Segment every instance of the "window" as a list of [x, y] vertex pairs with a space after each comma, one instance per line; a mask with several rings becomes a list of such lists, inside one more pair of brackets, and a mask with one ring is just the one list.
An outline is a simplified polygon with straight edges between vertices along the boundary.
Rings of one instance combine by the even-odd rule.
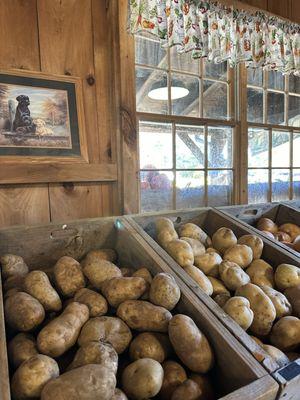
[[295, 76], [283, 76], [280, 72], [258, 70], [254, 71], [248, 70], [247, 101], [248, 136], [248, 202], [253, 203], [271, 201], [281, 201], [300, 197], [300, 156], [300, 78]]
[[178, 54], [174, 48], [164, 50], [156, 39], [137, 36], [135, 40], [136, 50], [136, 98], [139, 133], [140, 178], [141, 196], [141, 211], [149, 211], [196, 207], [208, 205], [229, 205], [234, 201], [235, 173], [233, 152], [236, 128], [233, 97], [233, 71], [228, 68], [226, 63], [215, 65], [202, 60], [191, 60], [191, 54]]

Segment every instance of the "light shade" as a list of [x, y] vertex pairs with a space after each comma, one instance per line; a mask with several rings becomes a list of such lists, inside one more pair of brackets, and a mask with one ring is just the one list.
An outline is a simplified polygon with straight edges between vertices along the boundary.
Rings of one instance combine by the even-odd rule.
[[[153, 89], [149, 91], [148, 96], [149, 97], [154, 100], [164, 100], [164, 101], [168, 100], [168, 87], [166, 86], [162, 86], [164, 87], [159, 87], [155, 89]], [[185, 97], [189, 94], [189, 90], [186, 88], [178, 86], [171, 86], [171, 100], [174, 100]]]

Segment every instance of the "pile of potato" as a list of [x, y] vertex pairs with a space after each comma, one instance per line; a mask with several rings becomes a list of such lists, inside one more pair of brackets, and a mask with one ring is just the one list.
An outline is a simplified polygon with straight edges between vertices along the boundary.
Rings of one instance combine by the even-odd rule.
[[45, 400], [140, 400], [154, 397], [163, 400], [214, 400], [215, 396], [208, 373], [214, 365], [214, 353], [207, 339], [189, 316], [177, 313], [175, 308], [181, 296], [180, 290], [174, 278], [164, 272], [152, 277], [148, 269], [143, 267], [139, 269], [120, 268], [116, 265], [117, 255], [113, 249], [91, 250], [80, 263], [67, 255], [59, 259], [49, 275], [39, 269], [30, 272], [22, 257], [8, 254], [0, 257], [3, 282], [5, 317], [9, 339], [8, 346], [9, 361], [12, 374], [11, 391], [14, 400], [38, 399]]
[[248, 330], [252, 333], [254, 340], [282, 366], [299, 357], [300, 339], [300, 268], [294, 265], [286, 264], [278, 265], [276, 269], [261, 258], [263, 250], [263, 241], [258, 236], [249, 234], [237, 238], [233, 231], [225, 227], [221, 227], [210, 237], [198, 226], [192, 223], [187, 223], [180, 225], [177, 232], [171, 219], [162, 217], [156, 220], [156, 238], [158, 242], [169, 254], [194, 280], [205, 293], [213, 298], [244, 330]]
[[279, 226], [270, 219], [268, 218], [260, 218], [257, 224], [257, 229], [272, 239], [278, 240], [282, 243], [300, 253], [300, 227], [293, 223], [286, 223]]

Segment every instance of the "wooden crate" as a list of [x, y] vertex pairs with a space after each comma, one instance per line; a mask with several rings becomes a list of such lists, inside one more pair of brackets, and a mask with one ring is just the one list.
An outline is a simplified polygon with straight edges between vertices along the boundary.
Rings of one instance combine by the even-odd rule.
[[[181, 289], [181, 298], [178, 304], [177, 311], [191, 316], [199, 327], [207, 336], [214, 349], [216, 356], [216, 366], [214, 371], [215, 387], [219, 387], [221, 399], [226, 400], [275, 400], [279, 387], [277, 383], [257, 361], [225, 327], [188, 287], [158, 255], [125, 219], [103, 218], [71, 222], [66, 225], [60, 224], [50, 224], [41, 226], [8, 228], [0, 230], [0, 254], [9, 253], [22, 255], [31, 269], [43, 268], [49, 272], [58, 258], [64, 255], [68, 255], [80, 260], [91, 249], [107, 247], [112, 247], [116, 249], [119, 255], [119, 265], [137, 268], [144, 265], [154, 274], [161, 272], [166, 272], [173, 275]], [[0, 326], [1, 332], [0, 351], [1, 373], [0, 400], [10, 400], [9, 384], [3, 308], [1, 300], [0, 307]]]
[[[260, 236], [266, 236], [256, 228], [257, 222], [261, 217], [269, 218], [275, 222], [279, 226], [285, 223], [294, 223], [300, 226], [300, 202], [277, 203], [266, 203], [251, 205], [239, 205], [222, 207], [216, 208], [220, 211], [244, 223], [251, 225], [255, 231]], [[272, 241], [281, 247], [290, 252], [300, 259], [300, 253], [296, 251], [276, 240]]]
[[[198, 225], [206, 231], [210, 236], [218, 229], [225, 226], [233, 230], [238, 237], [247, 234], [253, 234], [253, 228], [247, 226], [215, 209], [209, 208], [184, 210], [165, 212], [150, 213], [125, 217], [131, 225], [137, 232], [157, 253], [172, 269], [192, 290], [198, 297], [226, 327], [251, 353], [272, 375], [279, 368], [276, 362], [267, 355], [234, 320], [229, 317], [222, 309], [211, 297], [204, 293], [194, 281], [165, 250], [161, 248], [155, 240], [155, 221], [157, 217], [164, 216], [171, 219], [176, 227], [183, 223], [192, 222]], [[262, 237], [264, 244], [263, 254], [262, 258], [272, 265], [278, 265], [281, 263], [288, 263], [300, 266], [300, 259], [277, 245], [266, 237]], [[282, 373], [282, 378], [278, 381], [281, 386], [281, 392], [285, 388], [292, 387], [300, 388], [300, 369], [299, 362], [290, 363], [287, 367], [279, 370], [275, 377], [277, 378]], [[284, 399], [296, 400], [298, 397], [289, 396]]]

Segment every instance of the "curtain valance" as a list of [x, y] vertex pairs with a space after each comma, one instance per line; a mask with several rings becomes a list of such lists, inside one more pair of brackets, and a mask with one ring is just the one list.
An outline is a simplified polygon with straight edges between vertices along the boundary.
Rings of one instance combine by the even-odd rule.
[[218, 63], [228, 60], [231, 67], [235, 66], [240, 62], [246, 62], [246, 66], [254, 68], [261, 67], [267, 69], [278, 70], [285, 74], [293, 73], [300, 75], [300, 26], [262, 12], [252, 13], [248, 11], [238, 9], [215, 2], [192, 0], [129, 0], [129, 29], [131, 33], [149, 32], [159, 38], [163, 46], [176, 46], [178, 52], [190, 52], [193, 58], [205, 57], [210, 61]]

